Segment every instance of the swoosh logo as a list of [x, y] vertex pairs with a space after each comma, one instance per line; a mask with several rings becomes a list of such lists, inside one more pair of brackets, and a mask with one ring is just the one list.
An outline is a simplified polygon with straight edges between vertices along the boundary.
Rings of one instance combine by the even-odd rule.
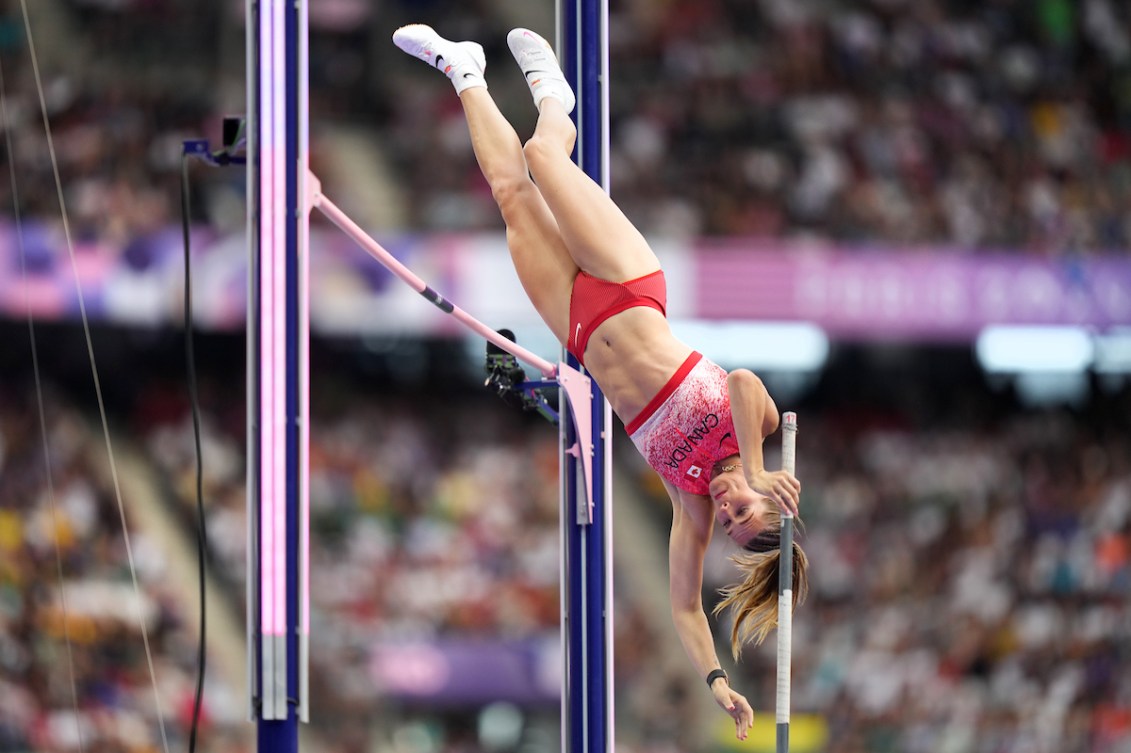
[[575, 345], [580, 345], [580, 339], [582, 332], [582, 327], [580, 323], [578, 323], [576, 328], [575, 339]]
[[727, 439], [732, 436], [732, 432], [727, 432], [720, 438], [719, 443], [719, 447], [721, 448], [723, 444], [726, 440]]

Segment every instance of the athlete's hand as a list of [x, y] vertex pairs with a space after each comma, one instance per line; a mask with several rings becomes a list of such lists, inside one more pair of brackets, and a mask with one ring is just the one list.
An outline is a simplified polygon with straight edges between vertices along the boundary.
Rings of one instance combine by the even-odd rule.
[[800, 482], [791, 474], [783, 470], [779, 471], [772, 471], [762, 470], [748, 476], [746, 480], [751, 489], [775, 502], [783, 514], [797, 515], [801, 488]]
[[733, 719], [736, 725], [736, 739], [745, 740], [753, 722], [753, 710], [745, 697], [731, 689], [726, 679], [721, 679], [714, 682], [711, 689], [716, 701]]

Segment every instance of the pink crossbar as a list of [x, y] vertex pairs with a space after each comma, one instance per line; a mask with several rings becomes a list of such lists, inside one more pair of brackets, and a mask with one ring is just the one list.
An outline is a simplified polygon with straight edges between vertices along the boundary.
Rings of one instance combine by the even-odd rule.
[[547, 378], [556, 378], [558, 367], [504, 337], [466, 312], [439, 296], [420, 278], [407, 268], [356, 224], [339, 208], [321, 193], [319, 180], [312, 174], [308, 174], [311, 206], [318, 208], [327, 218], [357, 242], [362, 248], [416, 291], [426, 297], [440, 308], [477, 333], [496, 345], [536, 368]]

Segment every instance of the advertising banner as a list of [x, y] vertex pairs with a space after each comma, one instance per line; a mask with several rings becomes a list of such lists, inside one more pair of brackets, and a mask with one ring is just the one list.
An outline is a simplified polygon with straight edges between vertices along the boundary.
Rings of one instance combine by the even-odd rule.
[[[668, 277], [669, 315], [673, 320], [748, 322], [790, 321], [816, 324], [834, 340], [970, 341], [984, 326], [995, 324], [1080, 325], [1100, 331], [1131, 323], [1131, 255], [1041, 257], [1024, 253], [980, 253], [948, 248], [849, 247], [826, 243], [729, 238], [722, 241], [652, 241]], [[137, 326], [178, 325], [182, 315], [183, 251], [180, 228], [170, 227], [118, 247], [99, 242], [76, 241], [73, 266], [60, 229], [27, 221], [21, 241], [11, 223], [0, 223], [0, 316], [52, 320], [78, 319], [80, 288], [88, 314], [94, 320]], [[334, 228], [316, 222], [311, 245], [311, 324], [315, 333], [346, 336], [392, 334], [442, 336], [460, 333], [459, 324], [435, 309]], [[441, 294], [492, 327], [543, 328], [515, 274], [502, 233], [377, 235], [377, 240]], [[243, 327], [246, 312], [248, 253], [243, 234], [222, 236], [204, 227], [193, 231], [194, 316], [200, 329], [233, 330]]]

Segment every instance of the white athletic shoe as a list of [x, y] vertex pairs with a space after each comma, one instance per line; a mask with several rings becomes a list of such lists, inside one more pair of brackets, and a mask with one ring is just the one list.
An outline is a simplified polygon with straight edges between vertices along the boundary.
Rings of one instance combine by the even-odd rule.
[[567, 112], [572, 112], [575, 105], [575, 96], [564, 75], [551, 46], [544, 38], [532, 31], [517, 27], [509, 33], [507, 39], [508, 45], [520, 68], [531, 90], [536, 108], [546, 96], [555, 97], [563, 103]]
[[485, 56], [481, 45], [472, 41], [454, 42], [443, 38], [431, 27], [420, 23], [398, 28], [393, 35], [394, 44], [405, 52], [441, 70], [452, 82], [457, 93], [478, 86], [486, 88], [485, 73]]

